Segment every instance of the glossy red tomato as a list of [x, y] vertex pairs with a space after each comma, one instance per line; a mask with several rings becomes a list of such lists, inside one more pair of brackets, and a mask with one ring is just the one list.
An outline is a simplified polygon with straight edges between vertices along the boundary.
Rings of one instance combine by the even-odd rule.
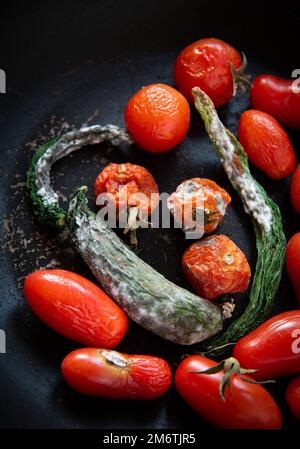
[[257, 167], [273, 179], [282, 179], [288, 176], [294, 171], [296, 164], [296, 159], [292, 144], [287, 134], [280, 124], [270, 115], [257, 110], [246, 110], [240, 117], [238, 128], [238, 137], [248, 156], [250, 161]]
[[300, 421], [300, 376], [299, 376], [295, 378], [289, 383], [289, 384], [286, 391], [285, 398], [288, 405], [296, 419]]
[[217, 427], [222, 428], [245, 429], [272, 429], [281, 428], [282, 422], [281, 414], [277, 405], [265, 388], [258, 384], [251, 384], [244, 381], [236, 374], [233, 375], [231, 381], [231, 393], [226, 389], [225, 400], [220, 397], [219, 386], [224, 374], [223, 371], [213, 374], [198, 374], [194, 372], [204, 371], [217, 365], [216, 362], [202, 356], [197, 355], [190, 356], [183, 360], [177, 369], [175, 375], [175, 384], [179, 393], [186, 402], [202, 417]]
[[[258, 76], [254, 81], [251, 91], [251, 106], [256, 109], [263, 111], [273, 116], [283, 124], [293, 128], [300, 128], [300, 90], [298, 80], [288, 80], [266, 74]], [[297, 86], [295, 86], [294, 82], [297, 82]]]
[[24, 293], [28, 303], [36, 315], [50, 327], [62, 335], [73, 340], [83, 344], [108, 348], [112, 348], [119, 344], [128, 329], [128, 319], [124, 312], [98, 287], [90, 281], [75, 273], [63, 270], [54, 269], [36, 271], [27, 276], [24, 285]]
[[72, 352], [65, 358], [62, 364], [62, 372], [65, 379], [70, 386], [80, 393], [115, 399], [153, 399], [163, 395], [170, 388], [172, 376], [170, 368], [167, 362], [161, 358], [145, 355], [128, 355], [119, 353], [115, 351], [91, 348], [84, 348]]
[[220, 39], [210, 38], [206, 38], [197, 41], [189, 45], [181, 51], [176, 60], [174, 67], [174, 79], [177, 87], [188, 100], [193, 103], [194, 99], [190, 89], [196, 86], [200, 87], [212, 100], [215, 106], [218, 107], [227, 103], [232, 96], [234, 91], [233, 84], [233, 76], [231, 70], [231, 64], [238, 70], [242, 65], [242, 59], [240, 53], [233, 47]]
[[185, 252], [182, 259], [182, 265], [183, 271], [186, 277], [191, 283], [199, 295], [207, 299], [212, 300], [223, 294], [242, 292], [246, 291], [248, 287], [251, 275], [251, 270], [245, 255], [235, 244], [234, 242], [224, 235], [214, 235], [205, 238], [191, 245]]
[[297, 213], [300, 214], [300, 164], [299, 164], [296, 169], [293, 175], [291, 185], [291, 200], [294, 208]]
[[275, 379], [282, 376], [291, 375], [300, 372], [300, 310], [295, 310], [282, 313], [270, 319], [238, 341], [234, 348], [233, 355], [240, 363], [243, 368], [250, 369], [257, 369], [257, 372], [250, 375], [257, 380], [266, 380]]
[[188, 130], [190, 121], [190, 109], [188, 103], [182, 94], [170, 86], [163, 84], [151, 84], [139, 90], [129, 101], [125, 110], [125, 120], [128, 131], [136, 143], [143, 149], [152, 152], [163, 152], [171, 150], [179, 144], [184, 138]]
[[300, 277], [299, 273], [300, 261], [300, 232], [298, 232], [290, 239], [287, 245], [286, 252], [286, 266], [289, 276], [294, 288], [299, 305], [300, 307]]

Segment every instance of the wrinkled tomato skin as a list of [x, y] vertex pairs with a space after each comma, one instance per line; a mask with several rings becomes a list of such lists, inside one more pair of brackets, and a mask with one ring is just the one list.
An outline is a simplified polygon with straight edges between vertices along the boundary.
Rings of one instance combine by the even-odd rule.
[[299, 421], [300, 421], [300, 376], [294, 378], [289, 384], [286, 391], [285, 398], [287, 403], [295, 418]]
[[[139, 206], [146, 215], [150, 214], [158, 205], [158, 187], [153, 177], [146, 168], [135, 164], [127, 163], [120, 164], [110, 163], [101, 172], [96, 179], [94, 191], [96, 200], [100, 193], [107, 193], [111, 202], [119, 209], [131, 206]], [[122, 187], [126, 187], [126, 193], [123, 194]], [[140, 194], [144, 194], [141, 201]]]
[[293, 285], [296, 295], [297, 300], [300, 307], [300, 278], [299, 274], [300, 260], [300, 232], [299, 232], [292, 236], [287, 245], [286, 252], [286, 266], [289, 277]]
[[60, 334], [70, 339], [85, 345], [98, 346], [112, 348], [119, 344], [126, 333], [128, 328], [128, 319], [125, 313], [98, 287], [88, 280], [77, 274], [64, 270], [52, 269], [54, 270], [40, 270], [32, 273], [25, 278], [24, 293], [30, 307], [37, 316], [51, 328]]
[[175, 385], [177, 390], [183, 399], [203, 418], [219, 428], [244, 429], [279, 429], [282, 425], [282, 420], [280, 411], [277, 405], [269, 393], [260, 384], [251, 384], [241, 380], [236, 374], [231, 378], [232, 394], [227, 390], [225, 396], [225, 402], [220, 398], [219, 387], [223, 375], [223, 371], [216, 374], [197, 374], [190, 371], [204, 371], [216, 365], [217, 363], [203, 356], [195, 355], [190, 356], [183, 360], [177, 369], [175, 375]]
[[300, 214], [300, 164], [299, 164], [296, 169], [293, 175], [291, 185], [291, 201], [295, 211], [299, 214]]
[[[204, 178], [191, 178], [181, 183], [173, 194], [168, 199], [168, 207], [171, 211], [175, 219], [184, 225], [192, 225], [190, 216], [191, 212], [195, 212], [196, 208], [201, 208], [204, 213], [204, 233], [210, 233], [216, 230], [223, 219], [227, 208], [231, 201], [230, 195], [214, 181]], [[193, 189], [193, 196], [190, 190], [185, 198], [184, 194], [186, 194], [184, 185], [189, 189], [191, 185]], [[221, 210], [218, 204], [221, 200], [222, 205]]]
[[246, 291], [248, 287], [251, 275], [251, 270], [245, 255], [226, 235], [214, 235], [203, 239], [191, 245], [185, 252], [182, 259], [182, 265], [183, 271], [186, 277], [191, 283], [198, 294], [206, 299], [213, 300], [219, 296], [224, 294], [242, 292]]
[[144, 87], [137, 92], [129, 101], [125, 109], [125, 120], [126, 126], [135, 143], [145, 150], [151, 152], [157, 153], [169, 151], [178, 145], [185, 137], [189, 127], [190, 121], [190, 108], [187, 101], [182, 94], [170, 86], [163, 84], [153, 84]]
[[248, 110], [243, 112], [240, 118], [238, 128], [238, 137], [247, 154], [250, 161], [272, 179], [282, 179], [291, 175], [295, 168], [296, 164], [296, 159], [294, 150], [291, 142], [286, 132], [275, 118], [263, 112], [256, 110]]
[[229, 101], [233, 94], [233, 79], [230, 66], [231, 62], [237, 70], [242, 64], [242, 59], [240, 53], [230, 45], [220, 39], [210, 38], [205, 38], [197, 41], [189, 45], [180, 52], [175, 62], [173, 74], [176, 86], [181, 93], [192, 103], [194, 102], [193, 96], [191, 92], [192, 88], [196, 86], [200, 87], [211, 99], [216, 107], [222, 106]]
[[237, 358], [243, 368], [258, 370], [250, 375], [257, 380], [269, 380], [284, 376], [295, 374], [300, 372], [300, 310], [295, 310], [282, 313], [270, 319], [256, 328], [256, 329], [238, 341], [233, 350], [233, 356]]
[[[77, 391], [84, 394], [114, 399], [142, 399], [147, 400], [154, 399], [163, 395], [170, 388], [172, 377], [170, 367], [166, 361], [157, 357], [145, 355], [128, 355], [115, 352], [92, 348], [84, 348], [72, 352], [65, 358], [62, 364], [62, 372], [65, 379], [68, 384]], [[126, 363], [127, 365], [120, 366], [110, 358], [112, 355], [120, 360], [122, 364]]]
[[251, 107], [265, 112], [273, 116], [283, 124], [289, 127], [299, 129], [300, 127], [300, 94], [299, 83], [298, 86], [298, 92], [293, 91], [292, 86], [295, 80], [288, 80], [266, 74], [264, 74], [259, 76], [254, 80], [250, 95], [251, 101]]

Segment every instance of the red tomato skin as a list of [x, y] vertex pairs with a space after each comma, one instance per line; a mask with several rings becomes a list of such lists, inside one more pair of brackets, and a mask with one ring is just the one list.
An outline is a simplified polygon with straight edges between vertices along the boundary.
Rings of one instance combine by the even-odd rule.
[[176, 86], [183, 95], [187, 98], [189, 102], [194, 103], [194, 99], [191, 91], [193, 87], [198, 86], [211, 98], [216, 108], [221, 106], [229, 101], [233, 94], [233, 80], [230, 66], [230, 62], [238, 69], [242, 64], [242, 59], [240, 53], [233, 47], [220, 39], [210, 38], [205, 38], [197, 41], [189, 45], [180, 52], [175, 62], [173, 74]]
[[24, 293], [29, 305], [35, 314], [53, 330], [70, 339], [83, 344], [108, 348], [112, 348], [119, 344], [128, 329], [128, 319], [125, 313], [98, 287], [90, 281], [75, 273], [64, 270], [42, 270], [36, 271], [27, 276], [24, 285]]
[[284, 376], [295, 374], [300, 372], [300, 355], [298, 349], [300, 350], [300, 340], [297, 344], [297, 337], [299, 341], [300, 333], [300, 310], [295, 310], [282, 313], [268, 320], [259, 326], [253, 331], [238, 341], [233, 350], [233, 355], [240, 363], [243, 368], [252, 369], [257, 369], [258, 371], [251, 374], [251, 377], [257, 380], [269, 380]]
[[293, 175], [291, 185], [291, 201], [294, 208], [297, 213], [300, 214], [300, 164], [299, 164], [296, 169]]
[[283, 124], [289, 127], [299, 129], [300, 127], [300, 92], [293, 92], [292, 85], [296, 80], [288, 80], [266, 74], [264, 74], [259, 76], [254, 80], [250, 95], [251, 107], [267, 113], [273, 116]]
[[300, 307], [300, 278], [299, 274], [300, 260], [300, 232], [299, 232], [292, 236], [287, 245], [286, 252], [286, 266], [289, 277], [293, 285], [296, 295], [297, 300]]
[[167, 85], [158, 83], [146, 86], [139, 90], [129, 101], [125, 109], [124, 115], [126, 126], [135, 143], [145, 150], [151, 152], [157, 153], [169, 151], [178, 145], [185, 137], [189, 127], [190, 121], [190, 108], [188, 103], [184, 96], [178, 91], [172, 87]]
[[175, 375], [175, 385], [177, 390], [182, 397], [198, 414], [218, 428], [245, 429], [279, 429], [282, 425], [282, 419], [280, 411], [277, 405], [269, 393], [260, 384], [250, 384], [242, 380], [236, 374], [231, 378], [232, 394], [227, 390], [224, 402], [219, 395], [219, 386], [223, 375], [223, 371], [216, 374], [196, 374], [189, 371], [203, 371], [216, 365], [216, 362], [202, 356], [196, 355], [190, 356], [183, 360], [177, 369]]
[[293, 414], [296, 419], [300, 421], [300, 376], [294, 378], [289, 384], [286, 391], [285, 398], [287, 403]]
[[272, 179], [282, 179], [288, 177], [294, 171], [296, 164], [296, 159], [294, 150], [290, 140], [286, 132], [278, 122], [278, 121], [268, 114], [257, 110], [248, 110], [243, 112], [240, 118], [238, 128], [238, 137], [247, 154], [249, 159], [254, 165], [260, 169]]
[[[172, 376], [170, 367], [166, 361], [160, 358], [146, 355], [128, 355], [115, 352], [92, 348], [83, 348], [72, 352], [63, 360], [62, 367], [62, 372], [65, 379], [68, 384], [77, 391], [84, 394], [114, 399], [142, 399], [147, 400], [154, 399], [163, 395], [171, 387]], [[108, 361], [106, 357], [101, 355], [101, 353], [110, 355], [112, 353], [126, 363], [128, 366], [119, 366]]]
[[[251, 270], [246, 257], [242, 251], [236, 246], [234, 242], [224, 235], [213, 235], [200, 240], [187, 248], [182, 258], [182, 269], [186, 277], [199, 295], [209, 300], [214, 300], [221, 295], [246, 291], [250, 282]], [[225, 261], [227, 255], [233, 258], [229, 264]]]

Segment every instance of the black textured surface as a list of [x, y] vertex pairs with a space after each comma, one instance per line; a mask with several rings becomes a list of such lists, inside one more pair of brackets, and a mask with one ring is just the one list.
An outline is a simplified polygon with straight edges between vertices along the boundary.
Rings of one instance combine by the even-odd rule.
[[[174, 388], [163, 398], [150, 402], [109, 401], [79, 396], [66, 386], [61, 377], [59, 367], [64, 355], [79, 346], [55, 334], [35, 318], [28, 308], [22, 293], [24, 275], [38, 268], [50, 265], [72, 270], [93, 278], [64, 234], [60, 236], [36, 224], [23, 185], [27, 168], [35, 147], [52, 136], [84, 123], [123, 124], [123, 110], [130, 96], [141, 86], [154, 82], [172, 83], [172, 65], [177, 52], [192, 40], [210, 36], [222, 38], [247, 53], [249, 61], [249, 70], [252, 75], [268, 72], [288, 77], [299, 64], [299, 9], [293, 1], [279, 6], [260, 1], [259, 8], [238, 2], [185, 1], [97, 1], [28, 2], [22, 6], [12, 2], [1, 12], [0, 41], [0, 67], [6, 71], [8, 92], [0, 97], [1, 188], [0, 214], [5, 218], [2, 229], [0, 327], [7, 332], [7, 354], [0, 354], [0, 427], [135, 428], [210, 428], [178, 396]], [[58, 163], [53, 171], [54, 184], [67, 198], [77, 185], [88, 184], [91, 196], [95, 177], [107, 162], [132, 162], [143, 165], [153, 173], [161, 191], [172, 192], [182, 180], [197, 176], [212, 178], [232, 194], [233, 201], [218, 232], [227, 234], [245, 251], [253, 267], [256, 255], [253, 230], [216, 157], [197, 114], [193, 112], [190, 132], [185, 141], [174, 151], [161, 155], [152, 155], [135, 148], [129, 151], [100, 147], [88, 148]], [[172, 281], [188, 288], [181, 272], [180, 260], [187, 243], [179, 230], [139, 230], [139, 255]], [[163, 356], [175, 367], [183, 353], [194, 350], [171, 345], [130, 322], [130, 330], [118, 349], [130, 353], [138, 352]], [[299, 228], [299, 218], [293, 213], [289, 200], [289, 180], [274, 183], [253, 169], [259, 180], [281, 208], [287, 238]], [[240, 94], [220, 111], [220, 116], [231, 130], [235, 131], [240, 112], [248, 107], [248, 96]], [[290, 284], [285, 273], [277, 296], [274, 313], [297, 305]], [[285, 427], [297, 427], [283, 401], [286, 379], [272, 387], [272, 392], [283, 408]], [[236, 313], [240, 313], [247, 301], [247, 295], [238, 295]], [[289, 132], [292, 138], [299, 158], [299, 132]]]

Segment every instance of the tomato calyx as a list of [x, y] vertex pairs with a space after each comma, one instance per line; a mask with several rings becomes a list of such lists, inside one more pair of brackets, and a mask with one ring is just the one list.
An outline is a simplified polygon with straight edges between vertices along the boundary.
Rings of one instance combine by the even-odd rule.
[[232, 62], [229, 62], [230, 66], [231, 73], [233, 78], [233, 96], [235, 96], [237, 92], [238, 88], [242, 83], [246, 84], [250, 87], [252, 87], [252, 84], [250, 80], [250, 75], [247, 75], [244, 73], [248, 63], [246, 56], [244, 52], [242, 52], [242, 62], [241, 66], [237, 69], [236, 68]]
[[226, 400], [225, 396], [226, 388], [227, 386], [231, 394], [232, 393], [231, 384], [231, 380], [232, 376], [236, 374], [244, 381], [248, 383], [255, 384], [260, 384], [271, 383], [276, 382], [272, 380], [262, 381], [257, 381], [248, 377], [243, 376], [243, 374], [249, 374], [253, 373], [257, 371], [256, 369], [245, 369], [241, 367], [237, 359], [233, 357], [228, 358], [223, 360], [218, 364], [206, 370], [200, 371], [188, 371], [195, 374], [206, 374], [210, 375], [219, 373], [221, 371], [225, 372], [219, 386], [219, 391], [222, 401]]

